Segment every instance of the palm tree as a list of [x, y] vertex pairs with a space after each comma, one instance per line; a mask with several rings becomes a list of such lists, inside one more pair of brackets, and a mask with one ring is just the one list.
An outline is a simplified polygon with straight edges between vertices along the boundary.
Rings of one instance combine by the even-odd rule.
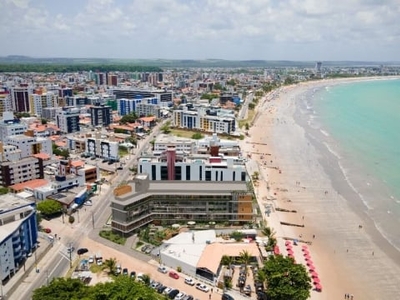
[[117, 262], [116, 258], [108, 258], [110, 259], [106, 259], [104, 263], [105, 268], [109, 270], [109, 274], [110, 274], [114, 273], [116, 268]]
[[225, 266], [229, 266], [230, 267], [232, 265], [233, 261], [234, 261], [232, 257], [227, 255], [223, 255], [221, 260], [221, 264]]
[[141, 279], [142, 283], [146, 286], [150, 286], [150, 283], [151, 279], [149, 275], [147, 274], [143, 274], [141, 277]]
[[250, 263], [252, 260], [252, 256], [247, 250], [243, 250], [238, 254], [240, 255], [239, 258], [240, 263], [244, 264], [245, 266], [246, 274], [247, 272], [247, 267]]

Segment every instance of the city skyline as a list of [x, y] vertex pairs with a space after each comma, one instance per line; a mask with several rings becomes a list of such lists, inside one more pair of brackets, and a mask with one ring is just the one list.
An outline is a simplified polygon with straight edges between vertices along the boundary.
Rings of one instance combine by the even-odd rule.
[[398, 50], [400, 46], [400, 22], [397, 17], [400, 13], [400, 7], [396, 0], [355, 0], [349, 1], [307, 0], [303, 1], [287, 0], [222, 0], [218, 1], [206, 0], [148, 0], [144, 1], [114, 0], [60, 1], [42, 0], [0, 0], [0, 10], [5, 12], [0, 22], [0, 37], [4, 42], [0, 50], [0, 56], [15, 55], [24, 55], [34, 57], [115, 58], [136, 59], [171, 59], [284, 60], [333, 61], [338, 60], [399, 61]]

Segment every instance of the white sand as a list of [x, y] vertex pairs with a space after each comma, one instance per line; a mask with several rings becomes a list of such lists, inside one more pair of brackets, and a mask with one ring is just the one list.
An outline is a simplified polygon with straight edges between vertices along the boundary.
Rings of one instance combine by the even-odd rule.
[[[253, 161], [249, 165], [254, 171], [258, 167], [253, 163], [258, 161], [258, 166], [267, 165], [260, 169], [262, 179], [256, 193], [263, 213], [265, 204], [287, 209], [296, 209], [298, 213], [273, 212], [267, 219], [277, 233], [279, 245], [283, 254], [287, 254], [282, 237], [298, 238], [301, 233], [302, 239], [311, 241], [310, 252], [323, 286], [323, 292], [312, 291], [312, 299], [344, 299], [344, 293], [354, 294], [354, 299], [396, 299], [400, 297], [400, 262], [398, 254], [382, 237], [368, 220], [354, 210], [354, 205], [350, 206], [348, 201], [356, 201], [352, 199], [345, 199], [341, 190], [337, 191], [332, 187], [331, 181], [321, 165], [324, 153], [314, 147], [307, 139], [303, 128], [294, 122], [295, 101], [309, 89], [319, 86], [336, 84], [341, 81], [322, 81], [284, 88], [267, 96], [265, 101], [261, 101], [258, 109], [260, 113], [249, 132], [250, 136], [243, 141], [242, 146], [246, 154], [250, 152], [264, 153], [264, 155], [252, 154]], [[305, 263], [300, 247], [295, 248], [296, 262]], [[298, 224], [305, 224], [304, 228], [280, 225], [280, 220]], [[278, 200], [267, 200], [267, 197], [275, 195]], [[274, 169], [268, 167], [278, 167], [281, 173]], [[267, 180], [271, 191], [267, 192]], [[359, 224], [364, 225], [360, 230]]]

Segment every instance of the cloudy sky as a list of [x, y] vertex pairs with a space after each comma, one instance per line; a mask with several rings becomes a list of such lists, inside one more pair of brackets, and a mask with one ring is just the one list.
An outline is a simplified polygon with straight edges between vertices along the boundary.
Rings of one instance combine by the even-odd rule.
[[11, 55], [26, 55], [36, 57], [68, 57], [197, 59], [213, 58], [239, 60], [255, 59], [272, 60], [351, 60], [400, 61], [400, 0], [0, 0], [0, 56]]

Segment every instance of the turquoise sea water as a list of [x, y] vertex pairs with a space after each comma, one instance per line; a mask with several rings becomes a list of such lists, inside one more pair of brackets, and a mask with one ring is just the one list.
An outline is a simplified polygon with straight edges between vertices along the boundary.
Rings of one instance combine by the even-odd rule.
[[397, 232], [400, 225], [400, 80], [377, 80], [332, 86], [316, 91], [307, 101], [312, 110], [311, 117], [326, 138], [325, 145], [337, 156], [339, 164], [347, 180], [363, 202], [369, 215], [383, 235], [395, 246], [400, 250], [400, 237]]

